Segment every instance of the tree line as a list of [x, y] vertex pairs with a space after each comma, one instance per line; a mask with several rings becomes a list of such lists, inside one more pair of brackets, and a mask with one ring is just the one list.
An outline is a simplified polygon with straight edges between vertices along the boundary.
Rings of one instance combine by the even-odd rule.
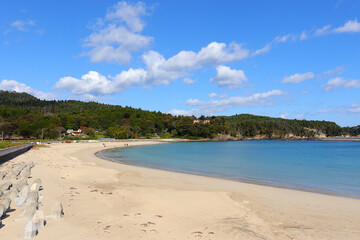
[[323, 133], [327, 136], [338, 136], [345, 135], [356, 136], [360, 135], [360, 126], [342, 128], [333, 122], [323, 121], [292, 120], [245, 114], [230, 116], [214, 116], [208, 117], [202, 116], [198, 118], [194, 116], [174, 116], [170, 114], [133, 108], [92, 102], [86, 102], [71, 100], [48, 101], [39, 99], [29, 94], [5, 91], [0, 91], [0, 130], [7, 138], [18, 137], [29, 139], [37, 139], [41, 138], [56, 139], [64, 136], [67, 129], [78, 129], [82, 126], [87, 126], [85, 132], [88, 137], [94, 138], [99, 134], [105, 137], [118, 138], [137, 138], [141, 137], [182, 138], [194, 139], [209, 138], [219, 138], [219, 136], [225, 136], [236, 139], [260, 136], [268, 138], [286, 138], [293, 136], [308, 138], [314, 138], [318, 133]]

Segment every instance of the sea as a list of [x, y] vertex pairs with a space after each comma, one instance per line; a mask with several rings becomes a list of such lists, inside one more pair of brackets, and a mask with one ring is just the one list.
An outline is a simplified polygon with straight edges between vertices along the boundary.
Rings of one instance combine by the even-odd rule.
[[102, 157], [115, 161], [132, 165], [178, 172], [194, 174], [274, 186], [328, 194], [339, 195], [356, 198], [360, 198], [360, 142], [330, 141], [286, 141], [264, 140], [248, 140], [246, 141], [206, 142], [186, 142], [111, 149], [101, 152]]

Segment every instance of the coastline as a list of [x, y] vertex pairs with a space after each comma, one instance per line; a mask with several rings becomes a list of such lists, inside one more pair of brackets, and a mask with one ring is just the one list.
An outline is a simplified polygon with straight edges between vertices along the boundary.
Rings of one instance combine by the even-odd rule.
[[[44, 212], [49, 211], [54, 200], [62, 201], [64, 207], [65, 217], [58, 221], [49, 220], [47, 225], [35, 239], [119, 239], [197, 239], [287, 239], [291, 238], [304, 239], [360, 239], [359, 229], [360, 201], [356, 199], [259, 185], [228, 180], [145, 168], [108, 161], [98, 158], [94, 154], [104, 148], [101, 143], [90, 143], [50, 144], [48, 148], [33, 150], [15, 158], [9, 162], [34, 161], [36, 165], [33, 171], [34, 178], [42, 178], [44, 189], [41, 193], [44, 197], [43, 202]], [[13, 239], [21, 239], [21, 228], [24, 224], [14, 220], [19, 213], [15, 212], [2, 221], [5, 226], [0, 230], [0, 238]], [[153, 142], [128, 142], [130, 147], [145, 144], [157, 144]], [[106, 149], [123, 146], [124, 142], [119, 143], [108, 143]]]
[[[278, 184], [267, 182], [258, 181], [250, 179], [242, 178], [229, 178], [213, 175], [209, 175], [193, 172], [170, 170], [163, 168], [155, 168], [140, 165], [132, 164], [119, 160], [115, 160], [105, 156], [103, 152], [111, 150], [116, 148], [109, 149], [101, 150], [93, 154], [97, 157], [104, 160], [113, 162], [115, 163], [127, 165], [141, 168], [158, 170], [173, 173], [187, 174], [197, 176], [207, 177], [231, 181], [258, 185], [277, 188], [293, 190], [314, 193], [323, 194], [332, 196], [336, 196], [349, 198], [356, 199], [360, 199], [360, 195], [356, 195], [343, 193], [327, 190], [311, 188], [301, 187], [286, 185]], [[143, 145], [139, 145], [137, 146], [129, 146], [132, 147], [138, 147]], [[317, 141], [322, 141], [320, 140], [314, 140]], [[163, 144], [168, 144], [167, 142]], [[123, 147], [119, 147], [119, 149], [121, 148]]]

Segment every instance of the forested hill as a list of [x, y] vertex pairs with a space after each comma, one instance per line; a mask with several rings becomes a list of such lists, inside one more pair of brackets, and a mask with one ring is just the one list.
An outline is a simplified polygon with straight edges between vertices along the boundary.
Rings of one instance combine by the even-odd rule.
[[68, 128], [76, 130], [82, 127], [87, 127], [86, 136], [92, 138], [99, 136], [120, 138], [159, 137], [168, 138], [172, 137], [189, 138], [221, 138], [229, 139], [254, 138], [312, 138], [324, 134], [328, 136], [350, 135], [355, 136], [360, 134], [360, 127], [342, 128], [333, 122], [323, 121], [290, 120], [278, 118], [274, 118], [244, 114], [229, 116], [210, 117], [178, 116], [128, 107], [104, 104], [94, 102], [70, 101], [49, 101], [41, 100], [26, 93], [0, 91], [0, 131], [3, 131], [6, 138], [48, 138], [71, 137], [64, 134]]

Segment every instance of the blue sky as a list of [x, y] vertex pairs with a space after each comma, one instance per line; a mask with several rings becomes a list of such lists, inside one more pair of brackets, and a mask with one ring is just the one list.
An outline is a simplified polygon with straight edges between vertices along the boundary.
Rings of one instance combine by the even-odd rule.
[[323, 120], [334, 121], [342, 126], [360, 125], [360, 2], [355, 0], [313, 1], [161, 1], [52, 1], [4, 0], [0, 9], [0, 89], [27, 92], [43, 99], [75, 99], [101, 102], [184, 115], [229, 115], [247, 113], [292, 119]]

